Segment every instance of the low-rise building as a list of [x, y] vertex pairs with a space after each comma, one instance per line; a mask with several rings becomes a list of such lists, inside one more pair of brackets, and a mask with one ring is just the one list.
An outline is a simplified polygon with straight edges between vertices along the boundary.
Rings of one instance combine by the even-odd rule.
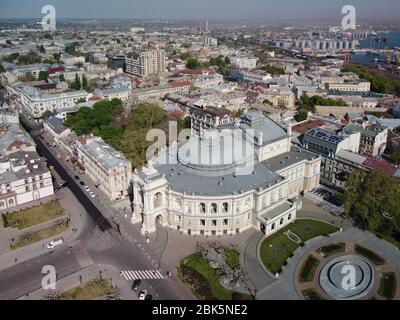
[[359, 152], [368, 154], [374, 156], [380, 155], [385, 151], [387, 143], [388, 135], [388, 128], [380, 124], [375, 124], [363, 123], [362, 125], [352, 124], [347, 125], [344, 129], [347, 133], [352, 133], [361, 132]]
[[0, 158], [0, 212], [7, 212], [16, 210], [20, 206], [28, 207], [30, 203], [33, 205], [40, 201], [53, 196], [54, 191], [51, 173], [47, 167], [45, 158], [40, 157], [36, 152], [30, 152], [20, 151]]
[[125, 198], [128, 194], [131, 182], [132, 172], [132, 168], [131, 164], [122, 154], [106, 143], [99, 137], [93, 137], [89, 138], [81, 138], [76, 145], [79, 163], [84, 167], [87, 174], [97, 187], [101, 189], [111, 201]]
[[86, 99], [88, 94], [85, 90], [75, 91], [67, 91], [59, 93], [44, 93], [39, 89], [31, 86], [21, 85], [9, 86], [8, 89], [19, 98], [18, 99], [17, 103], [28, 113], [35, 119], [41, 118], [46, 111], [53, 112], [61, 112], [75, 107], [80, 99]]

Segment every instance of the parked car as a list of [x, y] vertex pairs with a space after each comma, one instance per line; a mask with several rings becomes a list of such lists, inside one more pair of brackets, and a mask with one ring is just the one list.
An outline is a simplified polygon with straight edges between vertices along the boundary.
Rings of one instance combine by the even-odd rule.
[[53, 240], [48, 243], [47, 247], [48, 249], [52, 249], [63, 244], [64, 240], [65, 239], [61, 238], [59, 239]]
[[57, 154], [56, 158], [57, 156], [57, 159], [61, 159], [63, 157], [61, 155]]
[[89, 187], [87, 186], [85, 186], [84, 189], [88, 192], [90, 192], [91, 191]]
[[81, 186], [84, 186], [86, 184], [82, 181], [79, 182]]
[[95, 198], [95, 195], [93, 191], [90, 191], [89, 193], [92, 198]]
[[145, 298], [147, 294], [147, 290], [142, 290], [139, 292], [138, 299], [141, 300], [145, 300]]
[[151, 294], [148, 294], [146, 295], [144, 300], [152, 300], [152, 298], [153, 298]]
[[76, 175], [74, 177], [76, 180], [80, 180], [80, 177]]
[[131, 288], [133, 291], [137, 291], [141, 284], [142, 284], [142, 280], [138, 279], [136, 279], [132, 284]]
[[68, 182], [67, 182], [63, 180], [62, 179], [59, 183], [60, 187], [62, 188], [68, 186]]

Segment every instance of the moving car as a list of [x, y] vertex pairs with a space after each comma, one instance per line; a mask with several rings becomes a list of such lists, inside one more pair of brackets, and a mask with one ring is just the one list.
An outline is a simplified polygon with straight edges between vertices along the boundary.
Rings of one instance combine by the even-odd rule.
[[61, 239], [56, 239], [49, 242], [47, 246], [48, 249], [52, 249], [63, 244], [64, 240], [63, 238], [59, 238]]
[[134, 280], [133, 284], [132, 282], [131, 290], [136, 291], [137, 291], [140, 286], [142, 282], [143, 281], [139, 279], [135, 279], [137, 280]]
[[145, 300], [145, 298], [147, 294], [147, 290], [142, 290], [139, 292], [138, 299], [141, 300]]
[[76, 175], [74, 177], [76, 180], [80, 180], [80, 177]]

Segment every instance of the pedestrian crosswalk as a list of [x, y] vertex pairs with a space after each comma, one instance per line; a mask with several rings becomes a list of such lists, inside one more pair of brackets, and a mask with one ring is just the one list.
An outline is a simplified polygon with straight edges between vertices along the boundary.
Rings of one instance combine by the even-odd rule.
[[164, 276], [157, 270], [132, 270], [130, 271], [121, 271], [121, 275], [127, 280], [134, 280], [139, 279], [143, 280], [156, 279], [164, 279]]
[[87, 251], [85, 250], [81, 250], [77, 252], [76, 251], [75, 256], [81, 268], [85, 268], [90, 266], [90, 265], [94, 264], [94, 262]]

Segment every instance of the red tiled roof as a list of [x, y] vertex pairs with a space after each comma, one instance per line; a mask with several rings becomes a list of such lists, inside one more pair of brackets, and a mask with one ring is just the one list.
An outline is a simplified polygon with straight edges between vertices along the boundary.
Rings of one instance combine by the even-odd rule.
[[381, 169], [383, 170], [390, 175], [393, 175], [398, 169], [397, 167], [387, 162], [387, 161], [375, 158], [366, 154], [362, 154], [366, 159], [363, 164], [369, 168], [374, 169]]
[[65, 71], [65, 68], [61, 66], [57, 67], [50, 67], [47, 72], [49, 73], [47, 74], [52, 74]]
[[170, 82], [170, 87], [174, 88], [187, 86], [191, 86], [192, 84], [192, 82], [190, 81], [176, 81], [171, 83]]

